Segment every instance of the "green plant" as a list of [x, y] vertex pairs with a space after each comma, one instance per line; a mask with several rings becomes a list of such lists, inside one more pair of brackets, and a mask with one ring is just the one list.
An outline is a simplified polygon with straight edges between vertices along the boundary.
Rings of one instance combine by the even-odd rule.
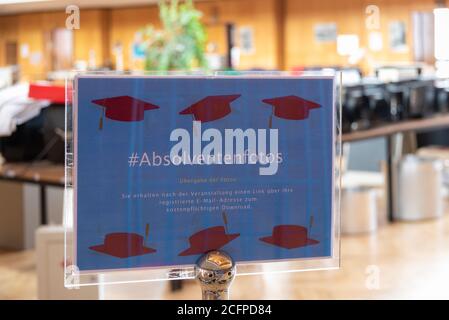
[[145, 39], [145, 70], [165, 71], [172, 70], [191, 70], [197, 68], [207, 69], [207, 63], [204, 52], [207, 36], [204, 28], [200, 20], [202, 15], [200, 11], [196, 10], [191, 0], [187, 0], [180, 2], [177, 0], [159, 0], [160, 19], [162, 24], [162, 29], [158, 30], [152, 25], [147, 26], [143, 31]]

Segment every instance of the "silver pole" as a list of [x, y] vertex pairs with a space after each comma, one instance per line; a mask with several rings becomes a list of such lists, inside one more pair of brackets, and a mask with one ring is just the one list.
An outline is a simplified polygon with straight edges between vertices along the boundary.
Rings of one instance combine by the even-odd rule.
[[200, 284], [202, 291], [202, 300], [229, 300], [229, 288], [235, 276], [235, 272], [236, 268], [233, 259], [227, 254], [221, 251], [210, 251], [202, 256], [198, 261], [195, 267], [195, 274]]

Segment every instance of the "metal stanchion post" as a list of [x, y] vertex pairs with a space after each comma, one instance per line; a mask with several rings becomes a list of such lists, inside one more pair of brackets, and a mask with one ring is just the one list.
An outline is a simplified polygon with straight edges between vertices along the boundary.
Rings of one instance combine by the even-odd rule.
[[210, 251], [202, 256], [198, 261], [195, 267], [195, 274], [197, 279], [199, 280], [202, 291], [202, 300], [229, 300], [229, 288], [235, 276], [235, 264], [232, 258], [227, 254], [221, 251]]

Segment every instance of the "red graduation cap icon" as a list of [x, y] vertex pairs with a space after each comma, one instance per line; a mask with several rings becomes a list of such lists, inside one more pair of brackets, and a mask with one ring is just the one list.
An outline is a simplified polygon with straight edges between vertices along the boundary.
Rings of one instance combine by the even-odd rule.
[[[272, 105], [274, 115], [279, 118], [290, 120], [300, 120], [307, 119], [309, 115], [309, 110], [319, 108], [322, 106], [317, 103], [313, 102], [294, 95], [280, 97], [269, 99], [264, 99], [263, 102]], [[271, 116], [270, 118], [270, 128], [271, 126]]]
[[231, 112], [230, 103], [239, 98], [242, 95], [219, 95], [215, 96], [208, 96], [199, 101], [187, 108], [178, 113], [183, 115], [192, 114], [196, 121], [207, 122], [217, 120], [223, 118]]
[[105, 236], [104, 244], [89, 247], [89, 249], [99, 252], [107, 254], [119, 258], [124, 258], [152, 253], [156, 252], [156, 249], [149, 248], [144, 246], [144, 239], [141, 235], [133, 233], [110, 233]]
[[273, 228], [272, 235], [267, 237], [260, 238], [261, 241], [277, 246], [288, 249], [297, 248], [315, 244], [319, 243], [319, 241], [312, 239], [308, 238], [308, 233], [307, 228], [299, 225], [278, 225]]
[[[94, 100], [91, 102], [105, 108], [104, 115], [105, 113], [106, 118], [118, 121], [130, 122], [133, 121], [142, 121], [144, 118], [144, 111], [149, 110], [159, 109], [159, 106], [134, 98], [130, 96], [118, 96], [116, 97], [112, 97]], [[100, 120], [100, 130], [102, 127], [102, 117]]]
[[219, 249], [236, 238], [240, 236], [240, 234], [226, 234], [224, 226], [215, 226], [200, 231], [196, 233], [189, 237], [190, 247], [179, 254], [179, 256], [184, 256], [202, 254], [212, 250], [216, 250]]

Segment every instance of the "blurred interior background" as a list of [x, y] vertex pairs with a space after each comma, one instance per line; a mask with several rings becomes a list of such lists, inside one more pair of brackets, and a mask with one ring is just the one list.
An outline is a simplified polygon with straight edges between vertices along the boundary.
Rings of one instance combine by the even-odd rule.
[[200, 298], [200, 288], [192, 281], [103, 286], [69, 290], [63, 289], [63, 227], [65, 80], [77, 71], [116, 71], [134, 73], [145, 71], [286, 71], [293, 74], [326, 69], [342, 71], [342, 119], [342, 266], [340, 270], [236, 278], [232, 297], [285, 299], [316, 298], [449, 298], [444, 286], [449, 279], [449, 218], [447, 212], [447, 189], [449, 182], [449, 0], [333, 0], [311, 1], [287, 0], [206, 0], [202, 1], [112, 0], [0, 0], [0, 299]]

